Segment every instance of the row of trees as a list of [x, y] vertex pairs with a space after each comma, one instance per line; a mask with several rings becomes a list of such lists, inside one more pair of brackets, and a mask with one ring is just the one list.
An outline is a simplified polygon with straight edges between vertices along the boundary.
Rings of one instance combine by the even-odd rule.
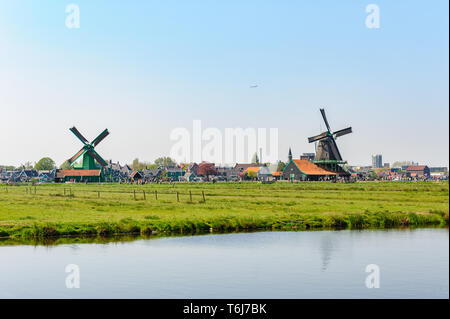
[[138, 158], [134, 159], [130, 167], [134, 170], [140, 171], [144, 169], [154, 169], [159, 167], [162, 166], [168, 167], [169, 166], [174, 166], [178, 164], [171, 158], [169, 157], [159, 157], [153, 162], [155, 163], [145, 162], [140, 162]]
[[[30, 162], [26, 162], [17, 167], [13, 166], [0, 165], [0, 168], [3, 168], [7, 170], [22, 169], [26, 169], [47, 170], [51, 170], [57, 168], [54, 160], [49, 157], [45, 157], [34, 163]], [[140, 162], [137, 158], [132, 162], [131, 167], [134, 170], [141, 170], [145, 168], [151, 169], [156, 168], [160, 166], [172, 166], [177, 165], [175, 161], [169, 157], [161, 157], [156, 159], [154, 163], [144, 162]], [[58, 167], [61, 169], [72, 169], [69, 163], [67, 160]]]
[[[159, 157], [153, 163], [147, 162], [141, 162], [138, 158], [134, 159], [130, 167], [134, 170], [140, 171], [144, 169], [152, 169], [157, 168], [161, 166], [168, 167], [177, 165], [176, 161], [169, 157]], [[42, 170], [51, 170], [56, 168], [55, 161], [49, 157], [44, 157], [34, 164], [34, 165], [30, 162], [26, 162], [22, 164], [18, 167], [10, 166], [0, 166], [2, 168], [9, 170], [19, 169], [20, 168]], [[214, 174], [213, 170], [214, 166], [213, 164], [209, 165], [211, 166], [205, 165], [201, 168], [207, 173], [203, 175], [212, 175]], [[70, 169], [71, 167], [68, 161], [64, 161], [59, 167], [61, 169]], [[279, 162], [277, 169], [278, 171], [282, 171], [287, 164], [283, 162]], [[256, 164], [260, 163], [257, 153], [255, 153], [252, 159], [252, 163]]]
[[56, 168], [55, 162], [50, 158], [48, 157], [43, 157], [45, 158], [41, 158], [37, 163], [36, 161], [33, 165], [32, 163], [28, 161], [24, 163], [17, 167], [10, 165], [0, 165], [0, 168], [2, 168], [6, 170], [25, 169], [33, 169], [33, 168], [37, 170], [51, 170], [55, 168]]

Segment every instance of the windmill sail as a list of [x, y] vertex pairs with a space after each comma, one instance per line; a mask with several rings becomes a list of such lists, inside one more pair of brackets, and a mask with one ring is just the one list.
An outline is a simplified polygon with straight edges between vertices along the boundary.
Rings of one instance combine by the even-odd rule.
[[328, 131], [330, 132], [330, 127], [325, 114], [325, 110], [324, 109], [320, 109], [320, 111], [322, 115], [324, 121]]
[[333, 155], [333, 160], [342, 161], [342, 158], [337, 146], [337, 145], [334, 139], [330, 138], [330, 145], [331, 151]]
[[79, 132], [75, 126], [71, 128], [70, 129], [75, 136], [80, 139], [83, 143], [83, 144], [87, 144], [88, 142], [88, 140]]
[[97, 146], [105, 137], [109, 135], [109, 133], [107, 129], [105, 129], [98, 137], [93, 140], [91, 144], [94, 146]]
[[100, 165], [105, 166], [107, 165], [107, 162], [94, 150], [92, 149], [88, 151], [88, 154], [94, 158]]
[[335, 137], [336, 138], [347, 134], [352, 133], [352, 129], [353, 128], [349, 127], [348, 128], [337, 131], [333, 133]]
[[68, 160], [69, 164], [72, 165], [72, 163], [73, 163], [81, 156], [86, 153], [85, 147], [84, 147], [73, 156], [69, 159]]
[[311, 137], [308, 138], [308, 142], [311, 143], [322, 139], [327, 137], [328, 132], [324, 132], [320, 134], [315, 136]]

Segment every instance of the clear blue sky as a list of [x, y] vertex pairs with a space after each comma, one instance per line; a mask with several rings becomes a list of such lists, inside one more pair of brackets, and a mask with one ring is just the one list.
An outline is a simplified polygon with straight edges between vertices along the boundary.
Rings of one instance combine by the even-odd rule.
[[[325, 107], [332, 127], [337, 130], [352, 125], [354, 133], [337, 140], [343, 155], [351, 164], [370, 164], [371, 154], [382, 153], [384, 161], [411, 160], [435, 166], [448, 164], [449, 144], [448, 1], [271, 1], [267, 0], [195, 1], [8, 1], [2, 0], [0, 7], [0, 164], [18, 165], [26, 161], [36, 161], [48, 155], [59, 164], [78, 150], [81, 145], [67, 129], [75, 124], [90, 140], [106, 127], [112, 133], [99, 147], [98, 152], [106, 158], [130, 163], [135, 157], [149, 161], [170, 152], [169, 133], [175, 127], [192, 127], [192, 120], [201, 119], [204, 127], [278, 127], [280, 136], [279, 151], [282, 160], [286, 159], [288, 147], [292, 147], [295, 156], [315, 150], [306, 137], [320, 133], [323, 126], [318, 107]], [[365, 27], [366, 7], [371, 2], [380, 6], [380, 29], [369, 29]], [[80, 29], [67, 29], [65, 7], [71, 3], [78, 4], [80, 9]], [[256, 83], [258, 88], [250, 89]]]

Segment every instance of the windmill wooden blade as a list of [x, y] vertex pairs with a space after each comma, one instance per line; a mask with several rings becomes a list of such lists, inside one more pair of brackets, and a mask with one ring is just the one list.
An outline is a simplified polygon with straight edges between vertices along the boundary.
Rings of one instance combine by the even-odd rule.
[[103, 166], [107, 166], [107, 162], [94, 150], [92, 149], [88, 151], [88, 154], [94, 158], [99, 164]]
[[109, 135], [109, 132], [106, 128], [104, 131], [97, 136], [98, 137], [94, 139], [91, 144], [94, 146], [97, 146], [105, 137]]
[[86, 153], [86, 151], [85, 147], [84, 147], [79, 150], [81, 151], [79, 151], [73, 156], [68, 160], [69, 164], [72, 165], [72, 163], [73, 163], [81, 156]]
[[348, 128], [340, 130], [337, 131], [333, 133], [335, 137], [336, 138], [347, 134], [352, 133], [352, 129], [353, 128], [349, 127]]
[[77, 130], [75, 126], [71, 128], [70, 127], [70, 132], [71, 130], [73, 134], [82, 141], [82, 143], [86, 145], [88, 142], [86, 138]]
[[334, 156], [334, 160], [341, 161], [342, 161], [342, 158], [337, 146], [336, 142], [335, 141], [331, 136], [330, 138], [330, 147], [332, 152]]
[[324, 132], [320, 134], [315, 136], [311, 137], [308, 138], [308, 142], [310, 143], [323, 139], [327, 137], [327, 133], [329, 132]]
[[324, 121], [328, 131], [330, 132], [330, 127], [325, 114], [325, 110], [324, 109], [320, 109], [320, 111], [322, 115]]

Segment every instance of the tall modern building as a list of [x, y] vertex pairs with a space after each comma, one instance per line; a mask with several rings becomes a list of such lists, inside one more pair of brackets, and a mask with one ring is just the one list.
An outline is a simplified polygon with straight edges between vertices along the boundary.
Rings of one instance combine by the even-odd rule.
[[383, 166], [382, 160], [382, 156], [381, 154], [377, 154], [377, 155], [372, 156], [372, 167], [375, 168], [382, 168]]

